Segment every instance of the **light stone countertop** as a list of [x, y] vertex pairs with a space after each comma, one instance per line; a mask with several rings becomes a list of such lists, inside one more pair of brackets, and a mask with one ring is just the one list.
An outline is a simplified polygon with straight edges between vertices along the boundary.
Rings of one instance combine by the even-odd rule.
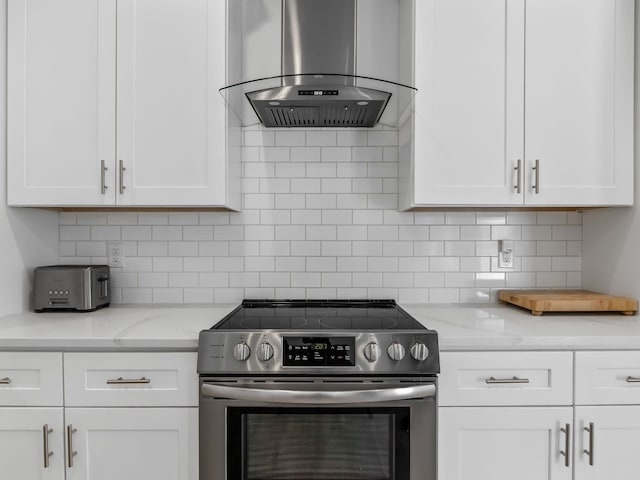
[[[116, 305], [91, 313], [24, 313], [0, 317], [0, 350], [173, 350], [196, 351], [199, 331], [212, 326], [234, 308], [237, 304], [215, 304], [206, 306], [201, 305], [141, 306]], [[403, 308], [426, 326], [437, 331], [441, 351], [469, 350], [564, 350], [597, 349], [640, 349], [640, 316], [576, 314], [534, 316], [523, 310], [502, 305], [428, 304], [404, 304]]]

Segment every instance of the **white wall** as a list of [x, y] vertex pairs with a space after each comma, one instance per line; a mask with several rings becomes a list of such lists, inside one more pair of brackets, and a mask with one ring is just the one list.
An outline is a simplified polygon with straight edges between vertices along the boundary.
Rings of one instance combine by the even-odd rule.
[[[608, 209], [585, 212], [583, 216], [583, 288], [597, 291], [640, 298], [640, 208], [638, 204], [640, 200], [640, 165], [638, 161], [640, 156], [640, 35], [636, 31], [635, 59], [636, 57], [635, 119], [635, 206], [630, 208]], [[640, 1], [636, 1], [636, 29], [640, 24]]]
[[0, 0], [0, 113], [0, 174], [0, 316], [27, 310], [30, 287], [30, 271], [34, 265], [57, 263], [58, 237], [58, 212], [9, 208], [6, 204], [6, 60], [6, 0]]

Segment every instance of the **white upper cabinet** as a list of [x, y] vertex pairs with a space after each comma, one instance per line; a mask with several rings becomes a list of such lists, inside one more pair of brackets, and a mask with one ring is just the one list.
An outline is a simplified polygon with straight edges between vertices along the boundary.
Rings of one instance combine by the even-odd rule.
[[[527, 184], [526, 203], [538, 205], [621, 205], [633, 203], [633, 124], [634, 0], [536, 0], [527, 2], [526, 14], [525, 155], [528, 172], [524, 179]], [[531, 172], [537, 160], [540, 172]]]
[[[116, 56], [115, 29], [116, 0], [66, 0], [53, 2], [44, 0], [8, 0], [8, 94], [7, 98], [8, 172], [8, 204], [13, 205], [97, 205], [114, 204], [113, 192], [102, 196], [100, 168], [101, 160], [112, 166], [115, 156], [115, 60]], [[113, 178], [113, 167], [108, 175]]]
[[8, 124], [9, 204], [40, 206], [222, 206], [239, 209], [240, 134], [234, 126], [218, 89], [226, 84], [226, 2], [201, 0], [9, 0], [8, 73]]
[[497, 206], [506, 205], [573, 206], [628, 205], [633, 203], [633, 86], [634, 0], [528, 0], [496, 0], [423, 0], [415, 3], [415, 86], [419, 89], [414, 104], [414, 115], [400, 129], [400, 209], [423, 206]]

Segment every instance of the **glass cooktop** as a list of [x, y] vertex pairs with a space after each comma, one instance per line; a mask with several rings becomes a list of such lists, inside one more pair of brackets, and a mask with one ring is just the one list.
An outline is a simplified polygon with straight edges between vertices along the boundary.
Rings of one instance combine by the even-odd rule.
[[211, 329], [232, 330], [354, 330], [360, 331], [379, 330], [426, 330], [426, 328], [403, 310], [392, 300], [244, 300], [241, 305], [215, 325]]

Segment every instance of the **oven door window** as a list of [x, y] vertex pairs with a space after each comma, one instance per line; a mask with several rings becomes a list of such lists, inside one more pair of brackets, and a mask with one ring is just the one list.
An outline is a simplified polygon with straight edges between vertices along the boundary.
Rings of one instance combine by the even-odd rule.
[[228, 480], [409, 480], [410, 432], [410, 408], [401, 408], [228, 408], [227, 413], [227, 468]]

